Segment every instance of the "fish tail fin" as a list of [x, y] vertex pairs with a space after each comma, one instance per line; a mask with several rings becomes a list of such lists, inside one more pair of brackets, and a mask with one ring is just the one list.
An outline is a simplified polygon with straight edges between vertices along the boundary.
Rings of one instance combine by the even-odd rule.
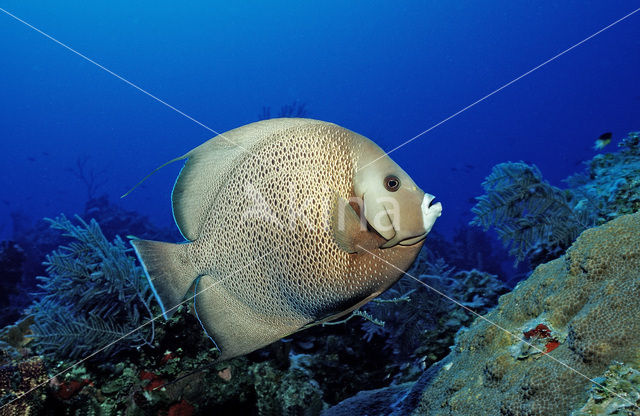
[[153, 292], [160, 306], [165, 319], [169, 319], [183, 300], [199, 274], [192, 262], [187, 251], [188, 244], [177, 244], [139, 239], [132, 239], [131, 243], [142, 265]]

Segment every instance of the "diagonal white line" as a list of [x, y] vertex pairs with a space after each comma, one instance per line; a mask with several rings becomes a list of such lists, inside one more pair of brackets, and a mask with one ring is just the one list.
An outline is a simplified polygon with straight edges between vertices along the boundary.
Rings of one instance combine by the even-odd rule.
[[[8, 402], [0, 406], [0, 410], [14, 402], [19, 400], [25, 397], [35, 390], [36, 390], [50, 382], [55, 378], [63, 374], [91, 358], [102, 351], [117, 343], [143, 328], [163, 316], [162, 313], [150, 319], [146, 322], [117, 339], [97, 350], [80, 360], [57, 373], [45, 381], [40, 383]], [[194, 294], [194, 297], [225, 281], [232, 276], [240, 272], [273, 252], [275, 249], [271, 250], [255, 259], [223, 278]], [[193, 297], [190, 297], [165, 311], [169, 312], [190, 301]]]
[[234, 145], [247, 151], [247, 149], [227, 138], [222, 134], [213, 129], [173, 106], [137, 85], [114, 72], [55, 38], [4, 9], [0, 7], [0, 11], [37, 32], [51, 40], [57, 44], [77, 55], [113, 76], [165, 106], [195, 123], [215, 134]]
[[432, 130], [480, 103], [499, 92], [558, 58], [591, 39], [638, 12], [640, 8], [638, 8], [615, 21], [552, 57], [512, 80], [472, 103], [418, 134], [410, 139], [395, 147], [381, 156], [358, 169], [358, 171], [374, 163], [378, 160], [392, 153], [419, 138]]
[[527, 341], [522, 337], [512, 332], [498, 324], [492, 321], [444, 293], [408, 273], [363, 247], [359, 245], [357, 246], [361, 249], [392, 267], [434, 292], [461, 307], [472, 314], [504, 332], [516, 339], [524, 343], [530, 347], [560, 364], [566, 368], [621, 399], [636, 408], [640, 409], [640, 407], [622, 396], [606, 387], [579, 371]]

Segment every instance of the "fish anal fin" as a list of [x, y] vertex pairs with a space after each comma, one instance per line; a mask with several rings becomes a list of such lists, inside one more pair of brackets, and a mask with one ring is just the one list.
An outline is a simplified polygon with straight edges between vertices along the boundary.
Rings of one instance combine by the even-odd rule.
[[236, 293], [225, 285], [224, 276], [204, 274], [200, 277], [197, 284], [194, 304], [198, 319], [206, 333], [215, 343], [221, 353], [217, 361], [224, 361], [237, 356], [243, 355], [272, 343], [299, 330], [303, 326], [309, 322], [309, 318], [302, 316], [291, 316], [285, 317], [270, 313], [266, 314], [256, 310], [250, 305], [240, 299]]

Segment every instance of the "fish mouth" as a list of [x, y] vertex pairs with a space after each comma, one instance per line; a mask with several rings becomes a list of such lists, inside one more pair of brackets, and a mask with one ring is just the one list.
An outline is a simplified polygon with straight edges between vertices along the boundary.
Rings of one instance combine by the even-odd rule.
[[435, 196], [427, 193], [425, 193], [421, 206], [423, 225], [425, 232], [425, 236], [430, 232], [437, 218], [441, 216], [442, 210], [442, 204], [439, 202], [435, 202]]
[[411, 246], [419, 243], [425, 239], [427, 235], [431, 230], [437, 218], [441, 216], [442, 210], [442, 204], [439, 202], [435, 202], [435, 196], [425, 193], [421, 207], [424, 232], [418, 236], [409, 238], [398, 242], [399, 245], [406, 246]]
[[423, 231], [421, 234], [412, 236], [404, 236], [405, 238], [400, 237], [397, 230], [393, 238], [389, 240], [380, 247], [383, 248], [388, 248], [396, 245], [407, 246], [411, 246], [419, 243], [425, 239], [427, 235], [431, 230], [437, 218], [441, 216], [442, 210], [442, 204], [439, 202], [435, 202], [435, 196], [425, 193], [421, 204], [421, 208], [423, 227]]
[[426, 238], [427, 234], [428, 233], [424, 233], [418, 236], [403, 240], [398, 243], [398, 245], [405, 246], [412, 246], [417, 244], [421, 242]]

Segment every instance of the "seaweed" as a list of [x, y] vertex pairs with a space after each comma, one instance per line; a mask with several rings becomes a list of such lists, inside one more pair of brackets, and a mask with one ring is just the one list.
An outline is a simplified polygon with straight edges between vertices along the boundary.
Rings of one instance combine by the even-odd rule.
[[46, 219], [52, 228], [76, 240], [55, 250], [46, 257], [45, 265], [48, 276], [39, 276], [41, 291], [30, 308], [35, 320], [33, 327], [35, 347], [47, 357], [62, 359], [74, 359], [86, 356], [100, 350], [94, 357], [109, 357], [127, 348], [150, 344], [154, 335], [153, 317], [150, 307], [152, 291], [140, 267], [136, 265], [134, 258], [127, 254], [131, 251], [118, 235], [111, 243], [104, 236], [97, 222], [92, 219], [88, 224], [77, 215], [79, 225], [75, 225], [63, 215], [53, 219]]
[[589, 207], [589, 200], [583, 198], [578, 202], [572, 193], [553, 186], [543, 179], [540, 170], [534, 165], [529, 165], [523, 162], [497, 164], [482, 184], [486, 194], [476, 198], [478, 202], [471, 210], [476, 215], [469, 224], [483, 227], [485, 231], [492, 227], [496, 229], [499, 237], [511, 255], [516, 258], [516, 264], [528, 257], [534, 264], [559, 256], [575, 239], [585, 229], [595, 224], [594, 210]]

